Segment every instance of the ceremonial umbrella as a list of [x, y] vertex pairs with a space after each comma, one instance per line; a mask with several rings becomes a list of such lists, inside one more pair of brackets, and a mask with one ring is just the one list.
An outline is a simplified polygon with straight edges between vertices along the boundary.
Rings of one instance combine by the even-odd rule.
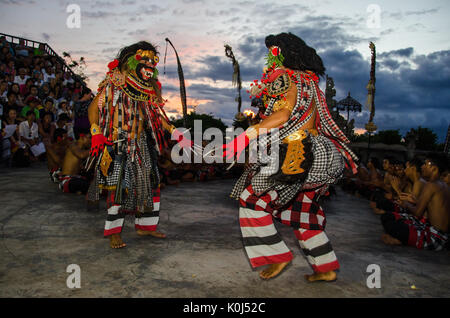
[[343, 99], [336, 104], [337, 109], [340, 110], [346, 110], [347, 112], [347, 132], [346, 132], [348, 135], [348, 131], [349, 113], [350, 111], [355, 112], [361, 112], [362, 108], [362, 106], [358, 101], [351, 97], [350, 92], [349, 92], [347, 98]]

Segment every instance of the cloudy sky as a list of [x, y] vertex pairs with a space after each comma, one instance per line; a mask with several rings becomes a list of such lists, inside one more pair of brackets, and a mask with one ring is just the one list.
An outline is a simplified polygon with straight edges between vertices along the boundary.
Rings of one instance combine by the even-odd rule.
[[[169, 38], [178, 51], [185, 74], [189, 108], [201, 113], [210, 113], [230, 124], [236, 112], [236, 90], [232, 85], [232, 65], [224, 54], [224, 44], [230, 44], [240, 64], [243, 81], [243, 109], [251, 108], [246, 90], [252, 81], [260, 78], [266, 52], [264, 39], [267, 35], [288, 32], [296, 34], [317, 50], [324, 62], [327, 74], [334, 78], [337, 93], [335, 99], [339, 101], [349, 94], [365, 105], [370, 66], [369, 42], [373, 41], [377, 48], [376, 114], [374, 121], [380, 130], [399, 129], [403, 133], [420, 125], [434, 130], [443, 143], [450, 120], [450, 3], [446, 0], [418, 1], [414, 0], [382, 1], [370, 0], [275, 1], [171, 0], [167, 1], [115, 0], [84, 1], [78, 0], [0, 0], [0, 32], [48, 43], [57, 53], [68, 52], [75, 58], [86, 57], [89, 86], [94, 89], [106, 71], [108, 62], [114, 58], [120, 48], [140, 40], [150, 41], [158, 47], [161, 57], [159, 67], [164, 96], [168, 99], [167, 109], [174, 115], [180, 112], [179, 86], [174, 52], [169, 46], [164, 70], [165, 37]], [[80, 9], [80, 28], [69, 28], [67, 23], [74, 11], [67, 11], [69, 4], [76, 4]], [[368, 120], [368, 111], [351, 115], [361, 129]], [[320, 86], [324, 88], [324, 78]]]

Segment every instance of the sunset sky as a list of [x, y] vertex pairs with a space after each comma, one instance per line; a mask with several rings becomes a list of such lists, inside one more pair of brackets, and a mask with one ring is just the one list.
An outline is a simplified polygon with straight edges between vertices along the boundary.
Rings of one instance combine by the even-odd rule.
[[[232, 85], [232, 68], [230, 60], [224, 55], [224, 44], [230, 44], [240, 65], [243, 81], [243, 109], [250, 108], [250, 100], [246, 91], [252, 80], [260, 78], [266, 52], [264, 37], [282, 32], [291, 32], [304, 39], [308, 45], [314, 47], [322, 58], [328, 75], [334, 78], [337, 93], [335, 97], [338, 101], [346, 97], [349, 91], [361, 104], [365, 104], [370, 66], [369, 42], [373, 41], [377, 48], [376, 114], [374, 120], [379, 130], [398, 129], [403, 134], [411, 128], [421, 126], [431, 128], [438, 134], [440, 143], [444, 141], [450, 119], [450, 15], [450, 2], [445, 0], [411, 1], [366, 1], [362, 0], [344, 1], [218, 1], [200, 0], [156, 1], [124, 0], [89, 1], [65, 0], [0, 0], [0, 32], [48, 43], [57, 53], [68, 52], [76, 59], [83, 56], [87, 62], [88, 85], [95, 90], [107, 70], [107, 65], [115, 56], [120, 48], [140, 40], [146, 40], [157, 46], [160, 53], [159, 68], [164, 97], [168, 99], [167, 110], [174, 115], [180, 112], [179, 86], [174, 51], [168, 47], [165, 75], [164, 67], [165, 37], [169, 38], [178, 51], [185, 74], [189, 108], [196, 106], [196, 112], [211, 113], [230, 125], [237, 109], [235, 99], [237, 91]], [[81, 28], [69, 28], [66, 23], [70, 13], [66, 11], [69, 4], [77, 4], [81, 10]], [[368, 110], [350, 116], [356, 120], [356, 128], [363, 128], [369, 117]], [[321, 79], [321, 88], [325, 87], [325, 79]]]

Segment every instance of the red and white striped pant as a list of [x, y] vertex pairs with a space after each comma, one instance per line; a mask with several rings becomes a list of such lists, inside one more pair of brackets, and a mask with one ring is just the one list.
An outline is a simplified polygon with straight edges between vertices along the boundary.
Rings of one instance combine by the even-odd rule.
[[[105, 223], [104, 236], [109, 236], [113, 234], [121, 233], [123, 226], [125, 214], [121, 209], [120, 205], [114, 203], [114, 199], [115, 191], [109, 191], [107, 199], [107, 213], [108, 211], [107, 219]], [[159, 222], [160, 198], [160, 188], [153, 190], [153, 207], [152, 211], [145, 211], [142, 213], [135, 215], [135, 230], [155, 231]]]
[[316, 196], [315, 191], [300, 192], [293, 203], [279, 211], [273, 209], [271, 203], [276, 197], [276, 193], [269, 193], [259, 197], [254, 194], [250, 185], [241, 195], [239, 215], [244, 246], [252, 266], [257, 267], [270, 264], [292, 261], [293, 255], [284, 242], [274, 226], [273, 217], [282, 223], [293, 227], [296, 236], [309, 264], [315, 272], [326, 272], [340, 268], [339, 264], [327, 236], [324, 231], [325, 222], [325, 216], [321, 207], [315, 200]]

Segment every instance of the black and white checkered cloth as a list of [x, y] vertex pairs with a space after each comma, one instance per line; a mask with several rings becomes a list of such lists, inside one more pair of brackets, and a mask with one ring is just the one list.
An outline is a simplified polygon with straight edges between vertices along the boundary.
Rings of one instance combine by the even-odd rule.
[[[238, 199], [246, 187], [251, 184], [256, 194], [260, 195], [270, 190], [275, 190], [278, 194], [278, 198], [276, 204], [281, 206], [289, 202], [302, 189], [310, 189], [322, 187], [321, 194], [327, 190], [329, 184], [335, 183], [342, 175], [345, 165], [343, 157], [341, 153], [329, 138], [323, 135], [315, 136], [306, 131], [311, 138], [312, 142], [312, 150], [314, 158], [312, 166], [305, 181], [296, 183], [283, 183], [270, 177], [278, 171], [280, 165], [272, 162], [264, 162], [259, 155], [256, 162], [250, 164], [236, 183], [231, 193], [232, 198]], [[296, 72], [297, 88], [297, 102], [292, 111], [289, 120], [275, 133], [260, 136], [259, 140], [264, 145], [274, 145], [293, 133], [297, 131], [313, 116], [313, 112], [302, 120], [299, 119], [307, 112], [314, 101], [319, 111], [318, 113], [322, 128], [327, 130], [329, 137], [337, 136], [340, 131], [333, 133], [337, 128], [330, 126], [330, 118], [324, 118], [323, 100], [317, 95], [320, 91], [314, 81], [301, 75], [301, 72]], [[270, 116], [273, 110], [273, 106], [277, 99], [272, 97], [265, 112], [264, 116]]]
[[[153, 203], [152, 188], [157, 187], [159, 183], [159, 173], [157, 165], [154, 164], [155, 160], [152, 159], [146, 134], [143, 131], [134, 148], [135, 140], [131, 140], [131, 145], [130, 149], [135, 149], [134, 157], [131, 152], [125, 155], [124, 170], [122, 182], [122, 186], [126, 191], [127, 195], [122, 205], [122, 210], [127, 211], [144, 211], [144, 208], [153, 209]], [[119, 183], [120, 165], [119, 160], [114, 160], [112, 164], [114, 165], [111, 174], [105, 177], [97, 167], [96, 172], [96, 176], [89, 189], [88, 194], [89, 200], [95, 201], [99, 199], [99, 185], [108, 186], [115, 186]], [[126, 144], [123, 144], [125, 149], [124, 153], [126, 153]], [[120, 138], [125, 137], [125, 131]], [[156, 186], [152, 182], [158, 182]]]

